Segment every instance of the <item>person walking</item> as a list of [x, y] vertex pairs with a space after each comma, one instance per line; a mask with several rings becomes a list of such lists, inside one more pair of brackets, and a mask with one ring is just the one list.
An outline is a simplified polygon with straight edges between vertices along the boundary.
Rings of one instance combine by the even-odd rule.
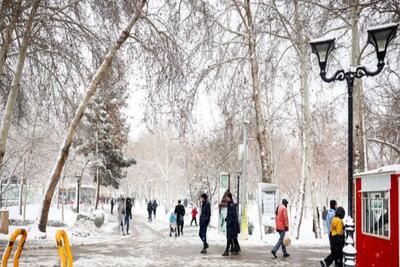
[[111, 214], [113, 214], [113, 210], [114, 206], [115, 202], [114, 204], [114, 200], [112, 197], [111, 201], [110, 206], [111, 204]]
[[200, 229], [199, 230], [199, 236], [200, 238], [203, 242], [203, 248], [200, 253], [207, 253], [207, 249], [209, 246], [207, 242], [207, 229], [210, 222], [211, 213], [211, 209], [207, 194], [203, 193], [201, 196], [201, 212], [199, 220]]
[[158, 205], [156, 200], [153, 200], [152, 207], [153, 212], [154, 216], [154, 220], [156, 217], [156, 212]]
[[126, 208], [125, 207], [125, 200], [126, 199], [122, 198], [118, 201], [117, 212], [117, 217], [119, 224], [121, 230], [123, 235], [125, 236], [124, 225]]
[[197, 208], [194, 206], [191, 212], [192, 216], [192, 219], [190, 225], [191, 227], [194, 220], [196, 227], [197, 225], [197, 221], [196, 217], [198, 213]]
[[342, 207], [338, 207], [335, 212], [335, 216], [332, 218], [330, 232], [330, 245], [331, 253], [324, 260], [320, 262], [321, 267], [325, 267], [330, 266], [335, 261], [335, 267], [343, 267], [343, 248], [345, 243], [343, 219], [345, 215], [345, 211]]
[[325, 206], [323, 206], [322, 214], [322, 218], [323, 222], [324, 233], [328, 233], [329, 229], [328, 231], [326, 223], [327, 215], [328, 212]]
[[152, 202], [150, 199], [147, 205], [148, 217], [148, 221], [151, 222], [152, 222], [152, 211], [153, 207]]
[[128, 197], [126, 200], [126, 207], [125, 218], [126, 234], [129, 235], [129, 227], [130, 221], [132, 218], [132, 203], [130, 198]]
[[225, 251], [222, 255], [223, 256], [229, 256], [229, 252], [230, 250], [233, 254], [237, 254], [239, 251], [239, 244], [237, 239], [239, 231], [239, 227], [237, 209], [237, 205], [234, 203], [233, 198], [231, 193], [230, 192], [226, 194], [224, 201], [226, 204], [227, 209], [226, 222], [227, 245]]
[[279, 234], [279, 239], [275, 246], [271, 252], [276, 259], [276, 254], [279, 248], [282, 247], [283, 257], [287, 257], [291, 256], [287, 252], [285, 245], [283, 243], [284, 237], [286, 232], [289, 231], [289, 224], [287, 210], [288, 201], [286, 199], [282, 199], [282, 204], [277, 207], [276, 212], [276, 219], [275, 217], [276, 225], [276, 229]]
[[178, 204], [175, 208], [175, 210], [174, 212], [177, 216], [178, 235], [178, 236], [183, 235], [184, 218], [185, 214], [185, 209], [183, 205], [181, 204], [181, 200], [178, 200]]
[[331, 222], [334, 217], [336, 213], [336, 209], [337, 203], [335, 200], [330, 200], [330, 209], [327, 214], [326, 221], [326, 227], [328, 231], [327, 231], [330, 244], [331, 244], [331, 236], [330, 232], [331, 226]]

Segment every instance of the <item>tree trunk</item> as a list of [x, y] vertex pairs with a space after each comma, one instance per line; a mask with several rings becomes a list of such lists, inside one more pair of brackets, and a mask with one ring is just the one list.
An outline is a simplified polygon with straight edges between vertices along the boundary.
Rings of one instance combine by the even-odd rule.
[[22, 213], [23, 199], [23, 195], [24, 189], [23, 191], [24, 184], [23, 177], [20, 182], [19, 195], [19, 203], [18, 201], [19, 209], [19, 214], [21, 217]]
[[23, 223], [24, 223], [26, 219], [26, 207], [28, 194], [29, 184], [27, 180], [26, 185], [24, 196], [23, 211], [23, 219], [22, 217]]
[[261, 181], [265, 183], [271, 183], [272, 179], [273, 171], [271, 161], [271, 152], [268, 147], [267, 133], [264, 118], [264, 112], [261, 103], [260, 87], [259, 72], [259, 66], [257, 58], [256, 45], [256, 37], [255, 28], [252, 16], [251, 5], [250, 1], [246, 1], [246, 13], [248, 25], [247, 30], [248, 37], [249, 55], [249, 59], [251, 72], [252, 82], [252, 99], [254, 104], [256, 121], [257, 129], [257, 140], [259, 145], [261, 166], [262, 177]]
[[91, 83], [87, 89], [85, 95], [80, 104], [77, 110], [66, 135], [64, 143], [59, 155], [56, 165], [49, 178], [49, 184], [46, 191], [43, 202], [40, 219], [38, 227], [41, 232], [46, 232], [46, 228], [51, 200], [60, 177], [63, 167], [68, 156], [70, 147], [78, 126], [83, 116], [90, 99], [95, 93], [99, 84], [102, 80], [110, 67], [113, 59], [120, 48], [129, 36], [131, 29], [140, 18], [142, 10], [148, 0], [142, 0], [138, 6], [135, 13], [130, 20], [124, 31], [120, 35], [117, 41], [105, 57], [101, 65], [97, 71]]
[[96, 191], [95, 208], [96, 211], [98, 209], [98, 205], [100, 196], [100, 187], [101, 183], [100, 180], [100, 176], [98, 174], [98, 168], [96, 168], [96, 177], [97, 181]]
[[14, 79], [13, 79], [6, 106], [4, 113], [0, 131], [0, 166], [2, 165], [4, 156], [5, 154], [8, 136], [12, 121], [13, 113], [13, 109], [15, 105], [19, 92], [20, 86], [20, 82], [25, 62], [27, 49], [30, 43], [33, 25], [34, 20], [41, 0], [36, 0], [32, 6], [27, 24], [19, 51], [17, 67], [15, 73]]

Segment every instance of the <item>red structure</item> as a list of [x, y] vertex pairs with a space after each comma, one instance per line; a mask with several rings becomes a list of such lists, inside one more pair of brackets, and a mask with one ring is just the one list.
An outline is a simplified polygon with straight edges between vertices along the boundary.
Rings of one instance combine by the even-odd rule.
[[399, 259], [399, 196], [400, 165], [390, 165], [378, 169], [355, 175], [356, 181], [356, 248], [357, 252], [356, 261], [358, 267], [398, 267], [400, 262]]

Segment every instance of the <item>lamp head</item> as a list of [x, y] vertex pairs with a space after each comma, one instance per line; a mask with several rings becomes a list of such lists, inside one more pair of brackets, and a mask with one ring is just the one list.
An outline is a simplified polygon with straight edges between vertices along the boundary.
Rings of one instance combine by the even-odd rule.
[[371, 28], [367, 31], [368, 33], [368, 43], [372, 44], [374, 46], [377, 56], [378, 60], [378, 64], [383, 64], [387, 49], [387, 48], [389, 44], [396, 36], [397, 29], [398, 27], [398, 23], [391, 23], [383, 25], [377, 27]]
[[315, 40], [310, 42], [311, 48], [312, 48], [312, 52], [316, 54], [317, 55], [320, 67], [321, 73], [325, 73], [326, 71], [326, 67], [329, 55], [335, 48], [335, 39], [318, 39], [320, 40]]

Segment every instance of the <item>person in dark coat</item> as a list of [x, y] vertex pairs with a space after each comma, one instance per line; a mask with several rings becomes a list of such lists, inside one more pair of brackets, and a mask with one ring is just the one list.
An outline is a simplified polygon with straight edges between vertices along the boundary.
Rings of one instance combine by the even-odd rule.
[[156, 212], [158, 205], [156, 200], [153, 200], [152, 206], [153, 214], [154, 214], [154, 218], [156, 218]]
[[199, 230], [199, 236], [200, 238], [203, 242], [203, 248], [201, 252], [202, 253], [207, 253], [207, 249], [209, 246], [207, 242], [207, 229], [210, 222], [211, 213], [211, 209], [207, 194], [203, 193], [201, 196], [201, 200], [202, 204], [201, 208], [201, 212], [199, 220], [200, 229]]
[[183, 235], [184, 217], [185, 213], [185, 209], [183, 205], [181, 204], [181, 200], [178, 200], [178, 204], [175, 208], [175, 210], [174, 212], [177, 216], [178, 235], [178, 236]]
[[225, 197], [224, 202], [226, 202], [227, 208], [226, 224], [227, 244], [225, 252], [221, 255], [225, 256], [229, 256], [229, 252], [231, 248], [231, 250], [233, 254], [237, 254], [239, 251], [240, 247], [237, 239], [239, 231], [239, 224], [238, 219], [237, 206], [233, 201], [232, 195], [229, 191], [229, 193], [227, 193]]
[[147, 205], [148, 217], [149, 222], [152, 222], [152, 211], [153, 207], [152, 202], [150, 199]]
[[132, 218], [132, 203], [130, 198], [127, 198], [126, 201], [126, 207], [125, 218], [126, 234], [129, 235], [129, 223]]
[[113, 210], [115, 203], [114, 204], [114, 200], [112, 197], [111, 201], [110, 205], [111, 203], [111, 214], [113, 214]]

